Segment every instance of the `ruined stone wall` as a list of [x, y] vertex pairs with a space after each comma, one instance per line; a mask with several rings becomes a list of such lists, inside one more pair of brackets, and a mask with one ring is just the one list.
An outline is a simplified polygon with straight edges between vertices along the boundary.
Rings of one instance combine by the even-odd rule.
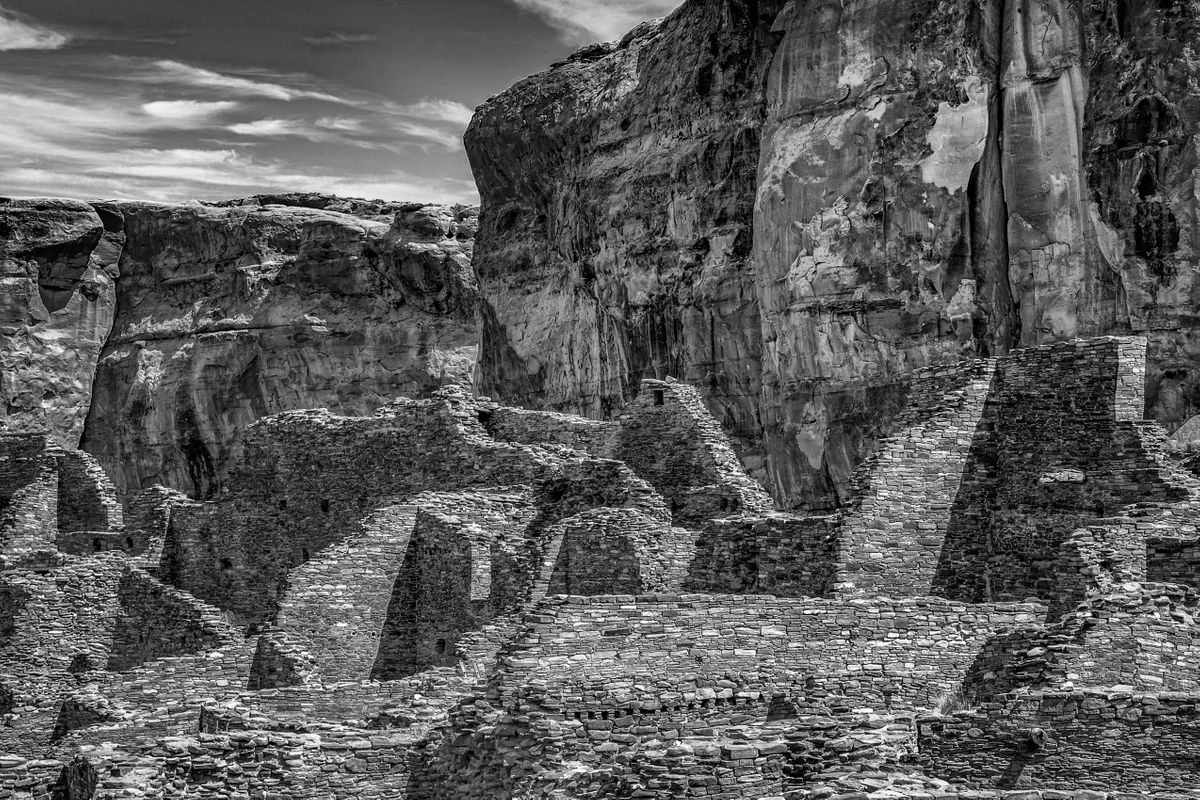
[[133, 554], [144, 556], [149, 566], [155, 569], [159, 566], [173, 510], [182, 506], [195, 504], [181, 492], [163, 487], [152, 487], [130, 499], [126, 512], [126, 538], [134, 540], [129, 549]]
[[1177, 536], [1161, 536], [1147, 540], [1147, 580], [1177, 584], [1194, 588], [1200, 588], [1200, 539], [1191, 537], [1184, 538]]
[[[293, 646], [301, 649], [314, 672], [322, 672], [329, 677], [366, 677], [377, 653], [388, 600], [410, 541], [418, 510], [413, 505], [383, 507], [364, 522], [362, 534], [321, 551], [313, 559], [291, 571], [274, 625], [293, 640]], [[263, 683], [265, 687], [285, 684]]]
[[401, 678], [432, 667], [453, 666], [459, 662], [458, 642], [468, 632], [478, 630], [503, 613], [512, 613], [530, 598], [533, 576], [530, 544], [525, 537], [533, 514], [524, 497], [477, 492], [446, 496], [423, 496], [414, 521], [413, 534], [390, 590], [378, 648], [370, 674], [381, 681]]
[[680, 587], [693, 534], [683, 529], [670, 527], [633, 509], [600, 508], [572, 516], [558, 523], [549, 535], [546, 550], [552, 571], [545, 593], [552, 595], [640, 594], [676, 590]]
[[[885, 691], [897, 701], [930, 703], [958, 686], [983, 642], [999, 628], [1035, 620], [1042, 608], [1036, 604], [968, 605], [935, 599], [842, 601], [751, 596], [686, 595], [677, 600], [669, 598], [636, 600], [629, 596], [547, 599], [533, 612], [537, 630], [526, 633], [501, 662], [501, 698], [519, 697], [533, 681], [551, 681], [533, 691], [540, 696], [555, 697], [564, 711], [641, 706], [647, 700], [674, 706], [671, 699], [695, 686], [698, 679], [733, 672], [784, 670], [830, 679], [855, 679], [864, 702], [882, 702]], [[616, 690], [648, 679], [652, 686], [667, 678], [670, 685], [648, 696], [620, 700]], [[917, 642], [932, 639], [946, 643], [932, 651]], [[911, 654], [919, 649], [925, 657], [915, 660]], [[586, 684], [587, 694], [576, 693]]]
[[841, 519], [837, 516], [815, 517], [798, 517], [779, 514], [765, 517], [738, 516], [710, 521], [701, 531], [697, 540], [695, 558], [690, 562], [684, 587], [688, 591], [722, 594], [769, 594], [781, 597], [828, 597], [833, 585]]
[[115, 488], [97, 461], [85, 452], [65, 450], [58, 460], [59, 489], [57, 510], [59, 530], [64, 532], [85, 531], [109, 531], [121, 529], [124, 524], [122, 507]]
[[[967, 788], [1109, 789], [1117, 785], [1128, 792], [1194, 788], [1200, 735], [1200, 707], [1196, 695], [1165, 692], [1145, 695], [1118, 688], [1090, 690], [1082, 689], [1009, 696], [973, 711], [962, 711], [943, 717], [921, 718], [919, 742], [921, 761], [927, 771]], [[1044, 743], [1037, 745], [1030, 735], [1036, 730], [1044, 732]]]
[[1077, 558], [1063, 547], [1077, 529], [1090, 525], [1103, 529], [1109, 549], [1132, 557], [1135, 578], [1141, 575], [1138, 537], [1147, 526], [1110, 520], [1133, 502], [1190, 509], [1200, 484], [1166, 460], [1166, 439], [1154, 425], [1142, 422], [1145, 345], [1142, 339], [1107, 338], [1060, 343], [1017, 352], [1000, 360], [959, 368], [961, 385], [939, 397], [942, 381], [912, 393], [907, 423], [865, 462], [859, 479], [862, 501], [847, 512], [840, 537], [839, 590], [889, 595], [930, 593], [973, 602], [1038, 597], [1052, 602], [1062, 595], [1079, 596], [1080, 589], [1058, 585], [1063, 561]]
[[1164, 454], [1166, 440], [1144, 424], [1145, 340], [1114, 338], [1063, 343], [1019, 352], [1001, 362], [982, 424], [985, 436], [973, 449], [962, 488], [951, 511], [951, 519], [933, 581], [934, 592], [967, 600], [1055, 597], [1060, 545], [1075, 529], [1122, 510], [1131, 503], [1175, 503], [1191, 501], [1200, 485], [1183, 471], [1171, 467]]
[[370, 418], [337, 418], [325, 412], [293, 412], [268, 419], [246, 435], [246, 458], [231, 480], [232, 490], [228, 498], [193, 508], [179, 508], [172, 517], [170, 543], [164, 555], [164, 574], [176, 585], [248, 618], [263, 619], [274, 610], [277, 594], [288, 571], [316, 557], [321, 550], [356, 534], [373, 509], [424, 491], [537, 482], [555, 461], [553, 457], [533, 447], [496, 442], [487, 436], [467, 400], [442, 398], [425, 402], [407, 402], [388, 407], [381, 416]]
[[964, 681], [961, 695], [973, 704], [993, 702], [997, 696], [1019, 690], [1049, 690], [1069, 684], [1076, 687], [1124, 686], [1139, 691], [1200, 692], [1200, 630], [1195, 621], [1199, 603], [1195, 593], [1172, 585], [1131, 583], [1111, 592], [1094, 595], [1054, 623], [1031, 626], [1004, 632], [985, 643]]
[[986, 360], [960, 368], [938, 370], [916, 379], [908, 397], [908, 404], [897, 425], [897, 433], [880, 441], [877, 449], [861, 466], [856, 489], [858, 497], [845, 514], [838, 540], [840, 550], [835, 581], [838, 590], [871, 594], [897, 595], [930, 593], [936, 566], [953, 519], [954, 504], [960, 492], [971, 453], [980, 443], [979, 429], [992, 386], [996, 364]]
[[215, 649], [239, 640], [235, 632], [225, 621], [217, 610], [198, 601], [189, 595], [164, 585], [141, 570], [129, 567], [122, 577], [117, 589], [120, 612], [115, 624], [107, 669], [120, 672], [152, 660]]
[[240, 794], [276, 793], [299, 800], [318, 800], [322, 798], [359, 798], [377, 800], [406, 796], [408, 751], [415, 737], [404, 731], [375, 731], [368, 737], [357, 731], [321, 733], [272, 732], [266, 740], [259, 731], [236, 731], [199, 737], [173, 737], [143, 752], [137, 747], [86, 747], [81, 759], [71, 764], [69, 775], [82, 792], [69, 798], [115, 798], [131, 792], [150, 796], [174, 793], [209, 800]]
[[600, 457], [613, 457], [619, 430], [618, 423], [595, 420], [573, 415], [505, 407], [484, 410], [484, 424], [490, 435], [501, 441], [542, 445], [555, 444], [582, 451]]
[[765, 513], [774, 509], [773, 503], [762, 487], [747, 475], [727, 437], [705, 407], [701, 396], [693, 387], [673, 381], [643, 380], [638, 397], [627, 414], [622, 417], [614, 457], [624, 462], [637, 474], [658, 489], [670, 506], [674, 520], [680, 524], [693, 524], [718, 516], [737, 513]]
[[0, 432], [0, 455], [3, 459], [0, 471], [0, 556], [6, 560], [19, 560], [24, 553], [53, 543], [57, 531], [58, 479], [56, 456], [62, 451], [53, 445], [44, 433], [16, 433]]

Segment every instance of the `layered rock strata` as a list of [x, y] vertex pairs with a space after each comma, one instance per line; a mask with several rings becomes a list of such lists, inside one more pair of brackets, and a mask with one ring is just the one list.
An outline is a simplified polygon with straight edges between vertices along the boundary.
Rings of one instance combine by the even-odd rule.
[[484, 311], [481, 375], [485, 392], [522, 403], [605, 415], [626, 401], [642, 375], [671, 371], [695, 381], [753, 469], [765, 465], [775, 497], [791, 505], [832, 506], [847, 500], [852, 472], [903, 405], [914, 370], [1074, 336], [1134, 332], [1150, 336], [1147, 410], [1171, 427], [1196, 411], [1193, 239], [1197, 207], [1192, 181], [1198, 111], [1192, 98], [1194, 9], [1185, 3], [1138, 4], [1036, 0], [966, 4], [934, 0], [758, 3], [732, 0], [720, 3], [689, 2], [663, 22], [638, 28], [618, 44], [594, 47], [488, 101], [477, 114], [466, 139], [484, 203], [477, 260]]

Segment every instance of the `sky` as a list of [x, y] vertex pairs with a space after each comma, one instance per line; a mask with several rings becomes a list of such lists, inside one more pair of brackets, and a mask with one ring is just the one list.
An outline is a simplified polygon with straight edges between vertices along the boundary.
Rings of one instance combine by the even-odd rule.
[[0, 196], [170, 201], [211, 200], [285, 191], [313, 191], [392, 201], [478, 202], [461, 139], [475, 106], [524, 77], [543, 70], [586, 43], [616, 39], [639, 22], [669, 13], [679, 0], [137, 0], [0, 0]]

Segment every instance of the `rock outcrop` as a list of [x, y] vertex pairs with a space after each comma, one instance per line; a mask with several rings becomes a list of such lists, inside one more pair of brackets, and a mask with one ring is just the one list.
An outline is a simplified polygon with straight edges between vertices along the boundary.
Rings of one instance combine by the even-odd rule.
[[442, 385], [471, 383], [476, 355], [476, 292], [470, 264], [476, 222], [475, 209], [348, 200], [316, 195], [283, 195], [208, 204], [163, 205], [123, 202], [90, 205], [65, 201], [11, 201], [0, 207], [6, 291], [0, 311], [4, 332], [3, 389], [8, 427], [39, 429], [48, 426], [67, 447], [81, 445], [98, 458], [124, 495], [158, 483], [206, 498], [220, 489], [228, 463], [239, 451], [241, 430], [261, 417], [293, 409], [328, 407], [347, 414], [368, 414], [399, 395], [423, 397]]
[[622, 405], [644, 374], [675, 373], [704, 387], [710, 408], [739, 441], [749, 467], [765, 465], [776, 497], [790, 505], [833, 506], [847, 498], [852, 471], [905, 401], [910, 375], [917, 369], [1079, 335], [1137, 332], [1151, 339], [1147, 411], [1170, 427], [1180, 424], [1200, 406], [1194, 265], [1196, 127], [1200, 117], [1194, 93], [1196, 10], [1184, 1], [1141, 4], [1031, 0], [861, 2], [730, 0], [688, 3], [665, 20], [637, 29], [618, 44], [592, 47], [484, 104], [466, 137], [484, 203], [477, 259], [484, 313], [480, 372], [485, 392], [520, 403], [606, 415]]
[[112, 328], [116, 301], [115, 283], [123, 236], [109, 207], [66, 200], [15, 200], [0, 197], [0, 422], [13, 431], [51, 431], [64, 445], [78, 447], [92, 394], [92, 379], [101, 350]]

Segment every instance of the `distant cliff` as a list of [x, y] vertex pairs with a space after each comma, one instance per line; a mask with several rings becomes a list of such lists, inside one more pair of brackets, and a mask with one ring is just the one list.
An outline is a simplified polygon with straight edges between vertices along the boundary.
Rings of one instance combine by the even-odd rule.
[[1071, 336], [1132, 332], [1149, 336], [1148, 414], [1173, 427], [1200, 410], [1200, 324], [1198, 320], [1196, 159], [1200, 105], [1195, 4], [1046, 0], [691, 1], [662, 22], [644, 25], [617, 43], [591, 47], [484, 104], [471, 124], [466, 141], [483, 201], [475, 258], [482, 304], [481, 389], [502, 400], [605, 416], [622, 407], [643, 376], [673, 375], [703, 387], [711, 410], [739, 442], [743, 457], [787, 504], [830, 507], [845, 499], [852, 471], [905, 401], [908, 376], [916, 369]]
[[295, 408], [327, 407], [348, 414], [367, 414], [399, 395], [423, 396], [444, 383], [470, 383], [477, 353], [476, 291], [470, 265], [476, 220], [473, 208], [351, 201], [315, 195], [287, 195], [208, 204], [83, 203], [52, 200], [0, 200], [0, 266], [5, 290], [0, 300], [0, 388], [5, 423], [11, 428], [49, 427], [66, 445], [79, 444], [97, 456], [123, 492], [161, 483], [204, 497], [218, 490], [245, 427], [260, 417]]

